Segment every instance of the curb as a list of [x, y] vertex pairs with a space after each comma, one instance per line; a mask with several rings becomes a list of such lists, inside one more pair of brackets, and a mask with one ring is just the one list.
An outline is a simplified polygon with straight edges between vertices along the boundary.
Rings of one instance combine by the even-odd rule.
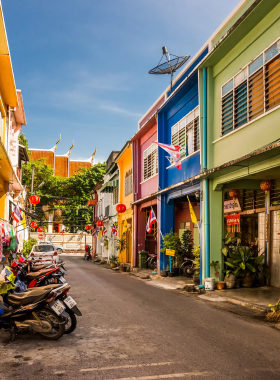
[[260, 306], [258, 305], [243, 301], [233, 298], [225, 297], [227, 301], [233, 304], [234, 304], [245, 307], [262, 312], [266, 312], [266, 313], [270, 311], [270, 309], [265, 307]]

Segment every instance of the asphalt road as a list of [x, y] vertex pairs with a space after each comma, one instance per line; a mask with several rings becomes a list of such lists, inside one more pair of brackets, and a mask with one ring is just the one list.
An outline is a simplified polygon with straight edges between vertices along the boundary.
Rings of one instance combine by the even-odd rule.
[[70, 292], [84, 315], [78, 319], [77, 329], [70, 335], [65, 335], [58, 341], [46, 341], [37, 336], [25, 334], [18, 335], [13, 342], [9, 341], [7, 333], [0, 331], [0, 379], [72, 379], [129, 380], [178, 379], [249, 379], [280, 379], [280, 332], [257, 320], [247, 317], [242, 317], [181, 294], [150, 286], [149, 283], [130, 275], [117, 273], [100, 267], [90, 262], [83, 261], [81, 257], [67, 257], [65, 261], [68, 273], [66, 279], [72, 286]]

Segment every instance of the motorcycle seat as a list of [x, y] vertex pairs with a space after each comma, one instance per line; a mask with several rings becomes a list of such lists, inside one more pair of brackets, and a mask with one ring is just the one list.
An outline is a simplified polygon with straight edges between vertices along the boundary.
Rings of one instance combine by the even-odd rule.
[[[40, 289], [50, 290], [48, 289], [52, 290], [57, 288], [62, 286], [60, 285], [62, 284], [49, 284], [51, 285], [41, 286]], [[28, 292], [29, 292], [34, 290], [34, 288], [30, 288], [25, 291]]]
[[51, 292], [52, 288], [47, 290], [42, 288], [37, 288], [32, 291], [14, 294], [9, 294], [7, 298], [8, 302], [10, 305], [19, 307], [20, 306], [24, 306], [42, 300], [47, 294]]
[[156, 259], [157, 255], [153, 254], [148, 254], [148, 256], [153, 257], [155, 257]]
[[37, 272], [37, 271], [45, 269], [47, 267], [44, 265], [39, 265], [35, 267], [33, 265], [31, 268], [32, 273], [33, 272]]
[[26, 280], [29, 282], [30, 282], [36, 278], [42, 275], [43, 274], [49, 273], [52, 270], [50, 269], [44, 269], [39, 272], [32, 272], [27, 274], [26, 276]]

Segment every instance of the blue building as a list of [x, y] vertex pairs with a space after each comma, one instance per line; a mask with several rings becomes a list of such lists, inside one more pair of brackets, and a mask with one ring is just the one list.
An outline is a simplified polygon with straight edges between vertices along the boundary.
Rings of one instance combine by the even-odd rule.
[[[182, 169], [178, 170], [163, 149], [159, 148], [158, 153], [158, 179], [159, 183], [158, 200], [158, 218], [159, 228], [163, 235], [171, 231], [178, 233], [180, 238], [185, 229], [191, 229], [195, 245], [200, 244], [200, 236], [199, 229], [200, 223], [193, 224], [191, 220], [187, 195], [189, 197], [198, 220], [200, 220], [200, 216], [201, 182], [194, 177], [201, 173], [200, 150], [200, 118], [198, 88], [198, 72], [196, 68], [208, 52], [208, 46], [206, 45], [195, 58], [188, 65], [174, 85], [172, 93], [168, 92], [166, 101], [158, 112], [158, 142], [166, 144], [179, 145], [181, 149], [180, 152], [182, 163]], [[164, 253], [160, 253], [159, 258], [159, 270], [165, 269], [167, 264], [167, 258]], [[160, 245], [162, 239], [158, 239], [158, 252], [160, 252]]]

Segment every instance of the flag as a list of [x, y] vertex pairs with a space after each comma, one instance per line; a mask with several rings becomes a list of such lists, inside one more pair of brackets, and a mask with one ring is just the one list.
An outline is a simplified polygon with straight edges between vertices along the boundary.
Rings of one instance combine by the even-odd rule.
[[92, 235], [93, 239], [95, 236], [95, 239], [98, 235], [98, 232], [97, 227], [94, 231], [93, 229]]
[[99, 240], [102, 236], [102, 228], [101, 226], [99, 230], [98, 228], [98, 238]]
[[171, 157], [174, 161], [175, 165], [179, 170], [182, 168], [181, 163], [180, 150], [180, 146], [169, 145], [156, 142], [154, 143], [156, 144], [163, 149], [168, 153], [169, 153]]
[[113, 221], [112, 232], [114, 236], [117, 236], [118, 234], [118, 232], [115, 224], [114, 223]]
[[102, 235], [103, 237], [107, 232], [107, 230], [105, 226], [103, 226], [103, 230]]
[[189, 199], [189, 197], [186, 198], [188, 198], [190, 213], [192, 222], [195, 224], [197, 224], [197, 218], [194, 211]]
[[122, 230], [123, 234], [127, 231], [128, 227], [128, 224], [126, 218], [124, 221], [123, 228], [123, 232]]
[[22, 212], [22, 218], [23, 216], [21, 223], [24, 229], [26, 228], [26, 223], [25, 214], [26, 213]]
[[16, 200], [12, 214], [13, 219], [18, 223], [22, 221], [23, 218], [21, 210], [19, 207], [18, 203]]
[[157, 222], [157, 220], [152, 207], [151, 207], [149, 216], [146, 228], [146, 231], [149, 233], [151, 233], [152, 228], [152, 224]]

